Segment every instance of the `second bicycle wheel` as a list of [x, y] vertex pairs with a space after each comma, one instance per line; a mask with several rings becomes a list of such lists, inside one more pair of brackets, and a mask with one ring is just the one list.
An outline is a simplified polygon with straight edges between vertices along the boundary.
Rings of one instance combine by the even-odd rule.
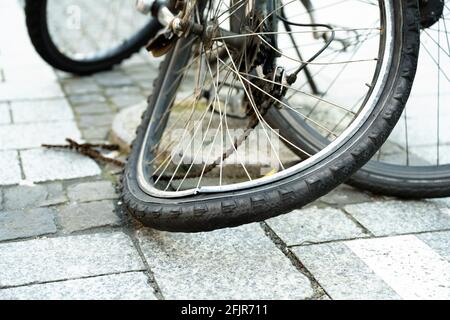
[[27, 0], [25, 4], [26, 21], [29, 35], [35, 48], [42, 58], [52, 66], [60, 70], [80, 75], [84, 75], [106, 70], [121, 62], [140, 50], [157, 32], [161, 27], [157, 21], [141, 14], [136, 9], [134, 0], [98, 0], [94, 1], [82, 0]]
[[[184, 35], [179, 38], [161, 66], [148, 107], [138, 131], [122, 180], [122, 200], [127, 209], [145, 225], [164, 230], [190, 232], [211, 230], [263, 220], [305, 205], [332, 190], [368, 161], [386, 139], [401, 114], [414, 78], [418, 50], [417, 1], [402, 0], [320, 2], [334, 9], [312, 24], [299, 1], [263, 1], [251, 0], [229, 1], [188, 1], [180, 14], [193, 22]], [[273, 116], [287, 110], [307, 122], [330, 142], [321, 149], [311, 153], [285, 132], [301, 133], [296, 122], [285, 117], [273, 127]], [[326, 98], [304, 91], [303, 77], [319, 76], [331, 87]], [[229, 119], [226, 114], [231, 107], [244, 111], [245, 119]], [[299, 58], [298, 48], [304, 49], [305, 60]], [[324, 44], [311, 43], [318, 37], [324, 38]], [[310, 101], [325, 103], [316, 108]], [[188, 30], [204, 30], [195, 35]], [[336, 74], [342, 75], [337, 83]]]
[[369, 164], [352, 177], [349, 184], [377, 193], [393, 196], [409, 198], [450, 197], [450, 55], [450, 0], [419, 0], [421, 15], [421, 53], [419, 59], [417, 75], [409, 101], [400, 121], [386, 144], [377, 154]]

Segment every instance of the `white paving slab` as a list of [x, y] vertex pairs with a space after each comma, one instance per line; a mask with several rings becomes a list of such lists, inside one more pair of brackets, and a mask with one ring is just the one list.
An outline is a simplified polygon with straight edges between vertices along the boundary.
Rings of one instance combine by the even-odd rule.
[[340, 210], [332, 208], [326, 208], [322, 209], [315, 207], [301, 210], [296, 210], [289, 214], [271, 219], [267, 221], [269, 225], [280, 238], [288, 245], [299, 245], [309, 243], [315, 243], [336, 240], [352, 239], [367, 236], [357, 225]]
[[146, 275], [140, 272], [133, 272], [131, 273], [117, 274], [90, 278], [73, 280], [29, 286], [0, 290], [0, 299], [3, 300], [157, 300], [149, 283]]
[[97, 163], [93, 160], [84, 156], [68, 151], [60, 151], [50, 150], [37, 149], [33, 150], [20, 151], [25, 178], [27, 181], [40, 182], [62, 180], [72, 179], [86, 177], [101, 175], [101, 170]]
[[1, 58], [4, 69], [5, 82], [0, 83], [0, 101], [23, 100], [28, 100], [44, 98], [64, 97], [64, 94], [56, 78], [52, 69], [41, 59], [37, 55], [30, 42], [24, 23], [24, 12], [16, 0], [2, 0], [0, 12], [0, 29], [14, 31], [12, 32], [0, 32], [0, 43], [7, 43], [8, 45], [2, 46]]
[[423, 242], [413, 235], [375, 239], [351, 241], [345, 244], [381, 278], [404, 299], [441, 299], [446, 300], [450, 299], [450, 263]]
[[11, 118], [10, 114], [9, 105], [6, 103], [0, 103], [0, 125], [5, 124], [10, 124], [11, 122]]
[[341, 242], [307, 246], [292, 248], [293, 251], [303, 264], [312, 274], [326, 292], [332, 299], [339, 300], [383, 300], [400, 299], [399, 295], [392, 289], [378, 276], [346, 246]]
[[121, 232], [109, 233], [35, 240], [14, 243], [0, 244], [0, 287], [15, 286], [71, 279], [131, 271], [138, 271], [144, 269], [142, 262], [130, 238]]
[[22, 180], [21, 172], [18, 155], [17, 151], [0, 151], [0, 185], [10, 185], [17, 184]]
[[0, 126], [0, 150], [14, 150], [36, 148], [40, 148], [42, 144], [66, 144], [65, 139], [70, 138], [78, 140], [81, 138], [81, 134], [74, 121], [60, 121], [62, 122], [41, 123], [23, 124], [19, 124]]
[[66, 99], [52, 99], [50, 100], [39, 100], [15, 102], [11, 102], [11, 109], [14, 123], [24, 123], [37, 122], [56, 121], [73, 120], [74, 116], [70, 106]]
[[313, 296], [313, 291], [309, 280], [297, 270], [264, 233], [258, 224], [254, 224], [232, 229], [221, 230], [209, 233], [189, 234], [178, 234], [143, 230], [138, 232], [139, 241], [145, 257], [153, 272], [165, 298], [170, 299], [197, 299], [201, 300], [216, 299], [303, 299]]
[[[17, 83], [21, 81], [25, 84], [29, 81], [40, 82], [54, 82], [57, 78], [50, 65], [45, 64], [37, 54], [33, 54], [29, 52], [24, 52], [30, 50], [35, 50], [27, 45], [22, 47], [24, 54], [20, 53], [21, 59], [13, 59], [7, 56], [7, 60], [3, 67], [5, 81]], [[25, 40], [29, 43], [29, 38]]]
[[40, 82], [39, 78], [35, 79], [21, 82], [20, 81], [14, 82], [6, 82], [0, 83], [0, 101], [27, 100], [40, 99], [59, 98], [63, 98], [64, 94], [58, 82], [55, 80], [52, 82]]

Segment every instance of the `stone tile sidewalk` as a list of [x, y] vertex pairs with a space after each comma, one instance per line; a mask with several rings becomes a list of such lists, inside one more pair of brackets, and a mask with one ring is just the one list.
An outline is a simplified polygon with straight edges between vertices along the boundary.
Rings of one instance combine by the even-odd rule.
[[123, 108], [143, 100], [150, 91], [156, 63], [141, 53], [113, 71], [81, 79], [54, 71], [37, 57], [25, 33], [22, 10], [15, 0], [3, 0], [0, 5], [0, 28], [7, 28], [16, 32], [0, 34], [0, 67], [2, 78], [0, 85], [0, 299], [227, 299], [231, 298], [278, 299], [450, 299], [450, 200], [403, 201], [375, 196], [344, 186], [304, 209], [262, 223], [208, 233], [190, 235], [165, 233], [144, 228], [120, 211], [114, 186], [116, 177], [109, 167], [102, 167], [90, 160], [64, 151], [45, 151], [40, 148], [41, 143], [63, 143], [66, 137], [96, 141], [106, 141], [114, 114]]

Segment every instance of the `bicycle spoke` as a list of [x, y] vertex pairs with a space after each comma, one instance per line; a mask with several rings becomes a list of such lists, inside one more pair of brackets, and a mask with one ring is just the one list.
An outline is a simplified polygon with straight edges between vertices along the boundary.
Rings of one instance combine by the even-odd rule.
[[[439, 69], [441, 62], [441, 41], [440, 43], [441, 36], [439, 32], [438, 34], [438, 40], [436, 44], [438, 48], [437, 51], [437, 61], [438, 65], [437, 76], [437, 124], [436, 128], [437, 142], [436, 146], [437, 152], [437, 160], [436, 162], [438, 167], [440, 164], [440, 160], [439, 162], [440, 156], [440, 93], [441, 77], [441, 73]], [[440, 32], [440, 23], [438, 23], [438, 29]], [[450, 57], [450, 54], [446, 56]]]

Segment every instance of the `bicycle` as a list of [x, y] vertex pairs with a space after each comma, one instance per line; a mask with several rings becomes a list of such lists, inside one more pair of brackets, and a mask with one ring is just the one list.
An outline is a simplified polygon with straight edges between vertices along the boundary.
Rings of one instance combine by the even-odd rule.
[[59, 70], [79, 75], [88, 75], [102, 71], [109, 70], [142, 49], [161, 27], [157, 20], [143, 15], [137, 11], [133, 2], [129, 0], [98, 0], [94, 2], [85, 0], [25, 0], [25, 9], [27, 29], [32, 43], [39, 54], [47, 63]]
[[[152, 3], [153, 13], [165, 27], [149, 45], [149, 49], [165, 55], [153, 90], [122, 179], [122, 200], [127, 209], [144, 224], [162, 230], [192, 232], [235, 226], [266, 219], [305, 205], [325, 194], [344, 181], [372, 157], [388, 136], [401, 114], [413, 82], [418, 51], [418, 7], [416, 1], [382, 1], [370, 2], [350, 1], [332, 6], [326, 23], [308, 22], [297, 16], [309, 17], [301, 2], [243, 1], [203, 1]], [[320, 68], [327, 69], [327, 74], [338, 73], [343, 66], [352, 77], [352, 90], [345, 95], [346, 104], [338, 100], [346, 82], [342, 82], [324, 97], [308, 93], [301, 86], [309, 86], [305, 69], [313, 76]], [[248, 169], [243, 147], [251, 140], [254, 133], [259, 131], [267, 150], [273, 150], [273, 159], [264, 158], [260, 145], [249, 154], [259, 154], [264, 161], [261, 170]], [[310, 153], [303, 146], [303, 121], [329, 141], [323, 148]], [[230, 123], [227, 118], [227, 106], [237, 103], [245, 112], [246, 120]], [[297, 158], [289, 163], [282, 162], [276, 148], [281, 144], [288, 145]], [[318, 37], [324, 39], [322, 44], [305, 45]], [[306, 98], [326, 104], [326, 109], [321, 105], [308, 104]], [[335, 83], [332, 79], [324, 77], [320, 82]], [[300, 104], [304, 110], [300, 111], [293, 106]], [[245, 148], [256, 145], [251, 142]]]

